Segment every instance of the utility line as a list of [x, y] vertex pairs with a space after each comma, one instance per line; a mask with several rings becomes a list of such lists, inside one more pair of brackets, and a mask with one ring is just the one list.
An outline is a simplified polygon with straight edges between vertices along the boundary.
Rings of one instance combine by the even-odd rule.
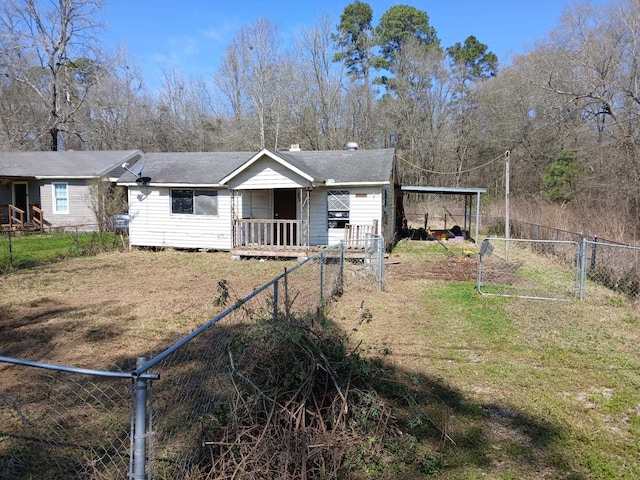
[[443, 172], [431, 170], [426, 169], [414, 164], [402, 157], [396, 153], [396, 157], [405, 163], [418, 170], [429, 173], [443, 175], [455, 175], [467, 173], [478, 169], [483, 168], [505, 157], [505, 153], [503, 153], [491, 160], [481, 165], [465, 170], [458, 172]]

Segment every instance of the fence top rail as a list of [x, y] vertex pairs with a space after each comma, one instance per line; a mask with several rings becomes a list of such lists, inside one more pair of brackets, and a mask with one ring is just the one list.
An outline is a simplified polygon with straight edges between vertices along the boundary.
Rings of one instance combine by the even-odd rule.
[[216, 323], [237, 308], [281, 280], [288, 274], [308, 263], [322, 258], [327, 251], [336, 250], [340, 251], [344, 248], [342, 244], [335, 244], [305, 259], [263, 285], [241, 300], [237, 302], [209, 321], [162, 352], [157, 356], [143, 364], [131, 372], [123, 372], [67, 366], [10, 357], [0, 356], [0, 363], [5, 363], [32, 367], [56, 371], [103, 377], [120, 378], [144, 378], [154, 380], [160, 379], [158, 374], [146, 373], [152, 368], [169, 355], [182, 346]]
[[[39, 368], [56, 371], [95, 376], [115, 378], [131, 378], [138, 377], [132, 372], [123, 372], [73, 367], [34, 361], [10, 357], [0, 356], [0, 362], [12, 364]], [[148, 375], [143, 378], [154, 379], [160, 378], [156, 375]]]
[[565, 244], [578, 245], [578, 241], [568, 240], [562, 240], [540, 239], [529, 239], [515, 238], [493, 237], [485, 237], [482, 242], [495, 241], [503, 241], [514, 242], [531, 243], [533, 242], [538, 243], [542, 243]]
[[627, 245], [608, 241], [596, 240], [588, 240], [584, 239], [585, 243], [600, 246], [610, 247], [621, 248], [632, 250], [640, 250], [640, 246]]
[[342, 244], [338, 244], [334, 246], [328, 247], [300, 262], [272, 279], [242, 299], [237, 301], [215, 317], [163, 351], [155, 357], [137, 368], [133, 373], [137, 376], [141, 376], [152, 368], [168, 356], [214, 325], [233, 311], [282, 279], [287, 275], [301, 267], [307, 263], [323, 258], [324, 253], [328, 250], [342, 250]]

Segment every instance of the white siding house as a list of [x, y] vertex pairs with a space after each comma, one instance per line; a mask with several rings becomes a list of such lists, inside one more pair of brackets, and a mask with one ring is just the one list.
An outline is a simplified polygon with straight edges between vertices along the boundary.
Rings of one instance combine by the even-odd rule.
[[[144, 154], [144, 169], [138, 178], [127, 172], [117, 183], [129, 187], [130, 245], [140, 247], [163, 247], [228, 250], [237, 255], [299, 255], [310, 247], [333, 244], [347, 239], [350, 232], [383, 234], [388, 246], [393, 242], [395, 230], [395, 203], [401, 194], [397, 182], [394, 150], [384, 150], [317, 151], [257, 152], [155, 153]], [[198, 204], [206, 200], [211, 208], [199, 209]]]

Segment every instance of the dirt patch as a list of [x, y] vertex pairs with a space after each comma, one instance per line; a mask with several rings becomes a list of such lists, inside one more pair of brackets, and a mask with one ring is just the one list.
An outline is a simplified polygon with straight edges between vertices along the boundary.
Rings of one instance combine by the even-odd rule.
[[449, 256], [432, 264], [418, 264], [407, 261], [399, 261], [395, 263], [389, 263], [387, 270], [387, 277], [389, 281], [395, 280], [418, 279], [442, 280], [451, 281], [468, 281], [475, 282], [477, 278], [477, 256], [472, 254], [450, 255]]

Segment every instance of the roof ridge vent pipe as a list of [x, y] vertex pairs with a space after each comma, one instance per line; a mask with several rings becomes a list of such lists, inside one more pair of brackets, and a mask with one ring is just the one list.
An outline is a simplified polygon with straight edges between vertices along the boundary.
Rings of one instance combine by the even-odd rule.
[[347, 142], [345, 146], [345, 149], [349, 151], [358, 150], [358, 144], [355, 142]]

